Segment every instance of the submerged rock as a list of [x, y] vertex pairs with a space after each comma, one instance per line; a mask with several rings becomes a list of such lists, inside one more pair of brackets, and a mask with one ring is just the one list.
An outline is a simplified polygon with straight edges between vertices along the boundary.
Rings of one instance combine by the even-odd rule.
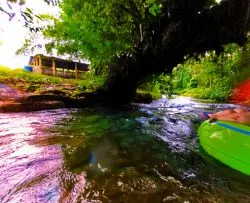
[[44, 110], [48, 110], [53, 109], [64, 108], [66, 107], [64, 103], [61, 101], [45, 101], [39, 102], [41, 101], [33, 102], [26, 102], [24, 99], [24, 102], [20, 103], [11, 102], [0, 105], [0, 111], [1, 113], [8, 112], [26, 112]]

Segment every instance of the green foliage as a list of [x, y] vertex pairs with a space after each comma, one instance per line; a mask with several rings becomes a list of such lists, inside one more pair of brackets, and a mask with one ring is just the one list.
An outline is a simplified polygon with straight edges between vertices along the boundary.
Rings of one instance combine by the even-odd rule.
[[149, 8], [149, 12], [154, 16], [155, 16], [159, 15], [161, 11], [162, 5], [159, 0], [158, 1], [156, 0], [146, 0], [146, 4]]
[[137, 92], [148, 92], [153, 95], [155, 95], [154, 98], [158, 98], [161, 97], [161, 94], [171, 94], [172, 90], [172, 84], [171, 77], [170, 75], [162, 74], [160, 75], [154, 75], [146, 80], [148, 81], [146, 82], [145, 82], [139, 86]]
[[54, 21], [54, 25], [49, 27], [43, 32], [44, 36], [51, 39], [51, 42], [46, 45], [47, 51], [57, 50], [58, 54], [68, 54], [88, 59], [93, 64], [96, 66], [110, 63], [116, 55], [117, 56], [126, 51], [132, 51], [141, 40], [144, 34], [143, 30], [151, 20], [160, 14], [163, 0], [148, 0], [142, 3], [140, 0], [119, 0], [121, 1], [111, 0], [84, 1], [78, 0], [63, 0], [60, 5], [61, 11], [60, 17]]
[[149, 94], [151, 95], [153, 100], [160, 99], [162, 96], [162, 94], [158, 92], [151, 91], [142, 89], [143, 88], [138, 88], [136, 92], [144, 96], [144, 95]]
[[242, 48], [241, 48], [234, 44], [230, 44], [225, 47], [224, 52], [217, 57], [214, 51], [208, 52], [203, 56], [198, 56], [197, 60], [193, 58], [188, 59], [185, 63], [178, 65], [173, 71], [173, 84], [174, 92], [196, 97], [201, 98], [212, 99], [218, 101], [224, 101], [228, 99], [234, 86], [239, 80], [239, 76], [242, 75], [241, 58], [242, 52]]
[[83, 80], [79, 82], [79, 87], [81, 90], [88, 91], [92, 91], [104, 86], [105, 81], [107, 76], [107, 72], [104, 72], [98, 75], [95, 74], [94, 70], [88, 71], [90, 72], [85, 73], [84, 78]]
[[158, 94], [179, 94], [199, 98], [216, 100], [217, 101], [226, 101], [230, 97], [233, 87], [243, 80], [250, 77], [250, 59], [249, 55], [250, 51], [250, 46], [248, 43], [245, 47], [241, 48], [235, 44], [230, 44], [225, 47], [225, 51], [218, 56], [212, 51], [208, 52], [204, 55], [201, 55], [196, 58], [190, 58], [173, 69], [172, 75], [162, 74], [158, 76], [154, 76], [149, 79], [139, 87], [139, 91], [143, 91], [152, 92]]
[[54, 26], [49, 26], [47, 30], [44, 32], [44, 36], [53, 38], [52, 42], [47, 45], [47, 50], [50, 51], [54, 48], [57, 50], [59, 54], [66, 54], [77, 55], [83, 58], [88, 58], [93, 64], [101, 64], [110, 60], [110, 56], [118, 55], [123, 50], [129, 47], [130, 36], [129, 31], [130, 18], [124, 12], [120, 13], [120, 25], [116, 24], [115, 12], [112, 8], [117, 8], [115, 1], [109, 1], [105, 2], [99, 1], [85, 1], [83, 2], [79, 0], [64, 0], [61, 5], [62, 12], [60, 18], [54, 22]]

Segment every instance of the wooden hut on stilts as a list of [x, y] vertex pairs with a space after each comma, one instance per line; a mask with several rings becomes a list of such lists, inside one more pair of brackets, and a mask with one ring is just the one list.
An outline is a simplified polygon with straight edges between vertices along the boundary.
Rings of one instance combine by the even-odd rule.
[[84, 77], [84, 73], [89, 70], [89, 65], [85, 63], [76, 62], [68, 60], [58, 58], [54, 57], [50, 57], [39, 54], [40, 55], [31, 56], [29, 62], [29, 66], [33, 67], [32, 68], [32, 72], [47, 75], [59, 77], [68, 78], [83, 79]]

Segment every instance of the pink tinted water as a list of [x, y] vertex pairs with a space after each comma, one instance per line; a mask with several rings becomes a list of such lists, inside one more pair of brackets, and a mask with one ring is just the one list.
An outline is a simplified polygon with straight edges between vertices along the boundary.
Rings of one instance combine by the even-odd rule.
[[[0, 202], [56, 202], [61, 201], [69, 195], [65, 191], [63, 182], [60, 179], [61, 176], [68, 176], [67, 171], [62, 169], [62, 152], [59, 144], [51, 144], [45, 141], [39, 142], [41, 139], [46, 140], [46, 138], [51, 137], [52, 133], [47, 130], [48, 129], [61, 119], [67, 116], [69, 112], [62, 109], [60, 110], [35, 112], [33, 113], [24, 113], [0, 114]], [[75, 179], [79, 179], [78, 187], [84, 187], [84, 174], [80, 174], [75, 177]]]

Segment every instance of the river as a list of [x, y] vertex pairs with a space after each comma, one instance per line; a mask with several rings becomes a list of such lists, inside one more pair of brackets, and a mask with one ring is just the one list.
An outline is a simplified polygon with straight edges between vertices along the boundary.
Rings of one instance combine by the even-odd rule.
[[226, 202], [250, 202], [250, 178], [222, 164], [206, 154], [200, 146], [197, 136], [197, 129], [202, 121], [200, 115], [202, 111], [211, 111], [235, 107], [229, 104], [204, 103], [181, 97], [171, 100], [161, 99], [149, 104], [135, 104], [119, 109], [102, 108], [88, 109], [63, 109], [25, 113], [5, 113], [0, 115], [0, 202], [37, 202], [41, 203], [52, 202], [136, 202]]

